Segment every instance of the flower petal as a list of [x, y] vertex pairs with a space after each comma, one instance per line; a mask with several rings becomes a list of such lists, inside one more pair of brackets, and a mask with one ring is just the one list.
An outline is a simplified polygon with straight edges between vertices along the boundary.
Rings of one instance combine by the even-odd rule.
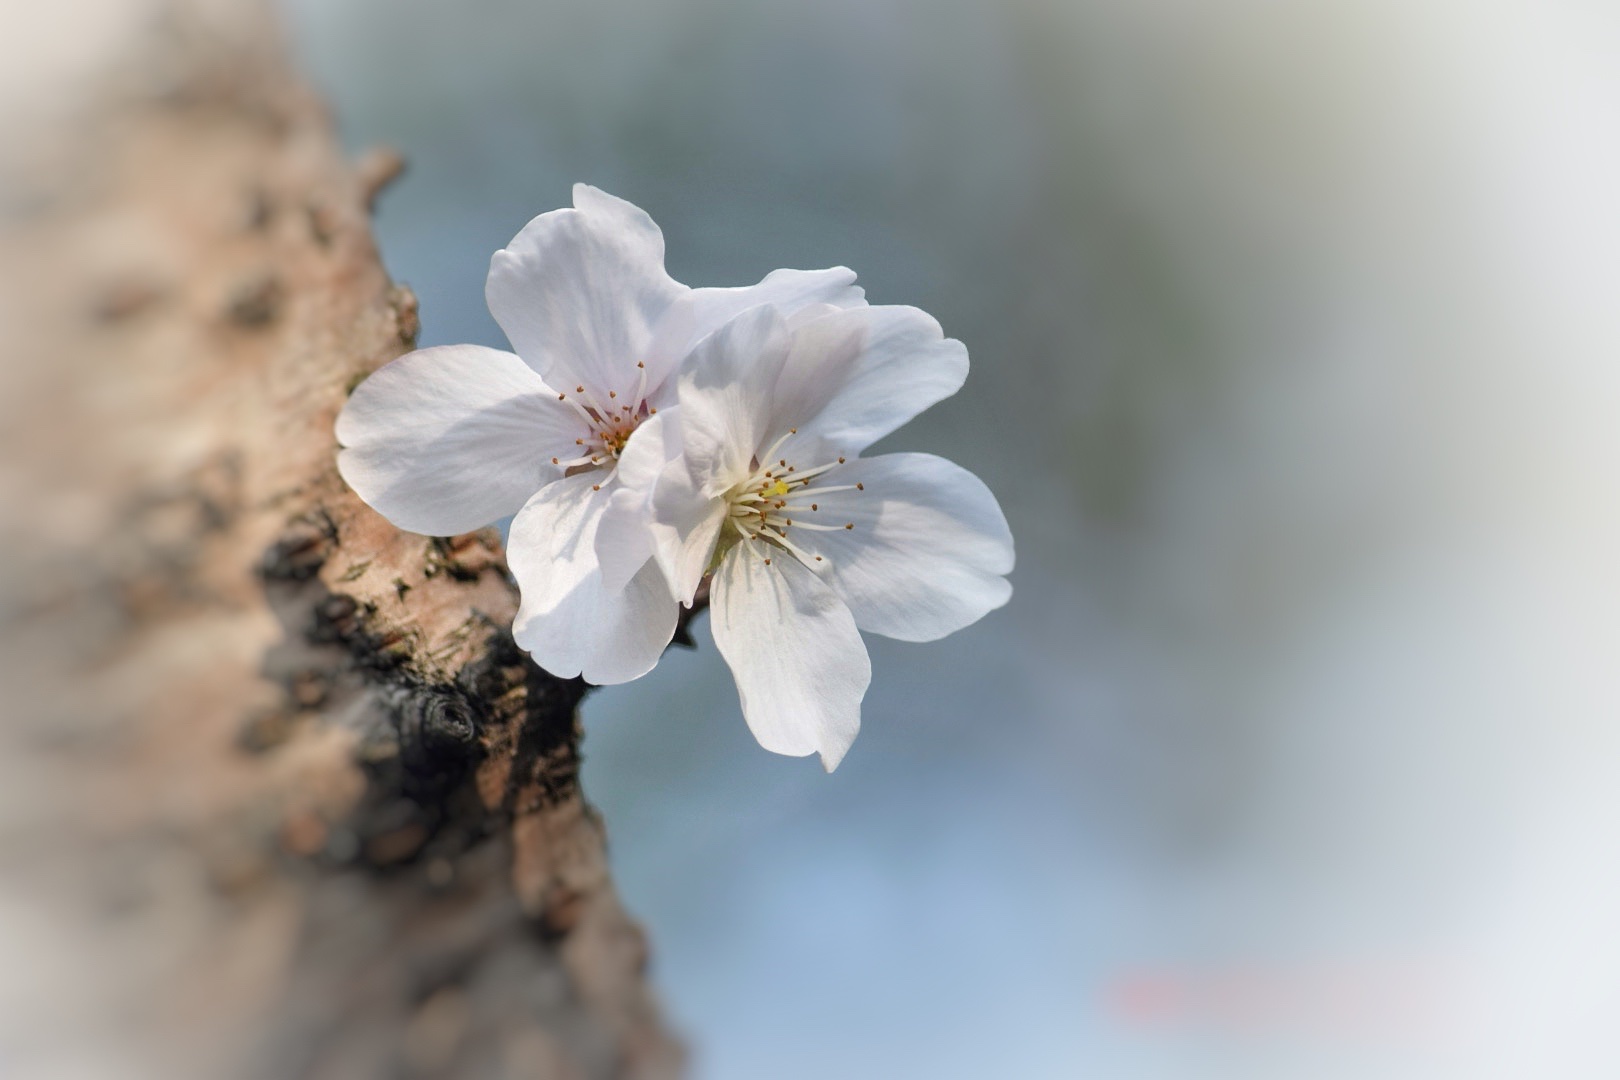
[[855, 284], [856, 274], [844, 266], [812, 271], [776, 269], [755, 285], [735, 288], [699, 288], [690, 290], [668, 309], [656, 328], [647, 357], [650, 385], [657, 385], [689, 354], [698, 342], [749, 308], [767, 304], [775, 308], [785, 319], [809, 307], [825, 307], [829, 310], [865, 306], [864, 290]]
[[644, 421], [632, 435], [620, 456], [614, 474], [616, 482], [609, 505], [603, 516], [595, 541], [604, 582], [610, 589], [626, 585], [653, 554], [655, 543], [652, 531], [651, 497], [660, 474], [679, 453], [678, 407], [672, 407]]
[[789, 556], [753, 543], [742, 543], [728, 551], [714, 577], [711, 605], [712, 631], [717, 647], [734, 674], [746, 722], [763, 748], [795, 757], [818, 752], [827, 771], [833, 771], [859, 731], [861, 701], [872, 676], [868, 655], [849, 610], [815, 574]]
[[518, 510], [556, 471], [549, 459], [571, 451], [582, 424], [535, 372], [511, 353], [470, 345], [432, 347], [409, 353], [380, 368], [356, 388], [337, 419], [336, 435], [345, 448], [338, 456], [339, 472], [363, 500], [400, 528], [431, 535], [452, 535], [479, 528]]
[[616, 473], [618, 485], [598, 532], [596, 541], [605, 583], [612, 587], [629, 580], [651, 555], [656, 558], [676, 600], [691, 606], [726, 514], [725, 500], [707, 496], [697, 489], [681, 455], [679, 406], [673, 406], [642, 424], [621, 454]]
[[507, 246], [493, 255], [486, 284], [486, 303], [519, 355], [549, 382], [568, 393], [581, 384], [602, 400], [610, 390], [633, 394], [641, 373], [634, 367], [648, 349], [653, 327], [675, 299], [689, 291], [665, 273], [663, 236], [648, 215], [635, 206], [582, 183], [574, 188], [575, 208], [550, 211], [531, 220]]
[[728, 505], [722, 497], [705, 497], [685, 484], [686, 478], [680, 469], [668, 469], [669, 480], [659, 485], [654, 496], [652, 534], [654, 541], [654, 554], [675, 598], [688, 607], [693, 604], [697, 590], [706, 571], [728, 514]]
[[819, 454], [856, 453], [962, 387], [968, 371], [968, 356], [961, 342], [944, 337], [938, 322], [920, 309], [901, 306], [876, 306], [837, 311], [794, 327], [792, 348], [774, 390], [775, 412], [771, 426], [775, 434], [797, 426], [801, 440], [820, 442]]
[[814, 502], [818, 509], [799, 513], [804, 522], [825, 525], [853, 524], [854, 528], [823, 531], [789, 528], [788, 535], [794, 545], [825, 562], [812, 564], [851, 610], [860, 629], [907, 641], [932, 641], [964, 627], [1007, 602], [1012, 588], [1003, 576], [1014, 568], [1013, 538], [995, 498], [977, 476], [934, 455], [906, 453], [852, 461], [821, 476], [818, 486], [864, 485], [864, 489], [817, 494], [815, 484], [794, 496], [802, 506]]
[[766, 305], [745, 312], [699, 343], [680, 374], [678, 395], [681, 414], [681, 443], [685, 465], [696, 489], [706, 496], [717, 495], [749, 474], [751, 457], [760, 449], [771, 414], [771, 391], [786, 356], [790, 339], [780, 313]]
[[543, 668], [564, 679], [582, 675], [588, 682], [603, 685], [627, 682], [652, 669], [673, 635], [678, 610], [657, 567], [649, 562], [621, 589], [609, 589], [602, 580], [595, 549], [596, 531], [613, 494], [613, 479], [604, 469], [563, 479], [546, 486], [523, 507], [512, 523], [508, 545], [508, 562], [521, 591], [521, 605], [513, 627], [514, 638]]

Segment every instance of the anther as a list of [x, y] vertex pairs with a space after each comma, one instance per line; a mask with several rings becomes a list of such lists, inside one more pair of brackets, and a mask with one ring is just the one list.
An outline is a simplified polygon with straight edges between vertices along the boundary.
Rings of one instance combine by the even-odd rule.
[[823, 557], [819, 555], [815, 555], [815, 561], [823, 561]]
[[840, 456], [837, 460], [838, 463], [841, 464], [845, 463], [846, 457]]
[[789, 431], [790, 434], [796, 434], [797, 432], [797, 428], [790, 428]]
[[609, 398], [616, 398], [616, 391], [610, 389], [609, 394]]
[[779, 466], [786, 467], [787, 463], [785, 459], [781, 459], [779, 462]]
[[551, 462], [555, 465], [560, 464], [560, 459], [557, 457], [552, 457]]
[[578, 445], [584, 445], [584, 440], [580, 438], [576, 438], [575, 442], [577, 446]]
[[649, 415], [653, 415], [657, 413], [658, 410], [655, 408], [649, 407]]
[[645, 362], [638, 362], [636, 366], [639, 369], [645, 369]]
[[766, 557], [763, 561], [765, 565], [770, 565], [772, 560]]
[[585, 389], [582, 384], [576, 387], [576, 393], [583, 393]]
[[601, 491], [601, 484], [593, 484], [592, 487], [593, 491]]
[[847, 530], [852, 530], [854, 527], [853, 523], [846, 523], [844, 527]]
[[864, 482], [857, 482], [855, 486], [857, 490], [864, 490]]
[[812, 503], [810, 507], [811, 511], [816, 511], [818, 508], [818, 504]]

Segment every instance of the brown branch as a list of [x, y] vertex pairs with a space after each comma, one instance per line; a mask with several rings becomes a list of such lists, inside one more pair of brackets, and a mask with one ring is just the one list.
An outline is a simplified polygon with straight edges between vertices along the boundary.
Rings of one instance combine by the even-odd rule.
[[[510, 641], [515, 598], [495, 535], [432, 539], [399, 532], [355, 499], [335, 473], [332, 422], [348, 388], [415, 340], [416, 300], [383, 272], [369, 230], [368, 205], [403, 165], [385, 152], [344, 163], [319, 104], [290, 72], [261, 10], [197, 2], [173, 9], [86, 101], [82, 124], [7, 178], [6, 286], [24, 314], [8, 348], [0, 431], [8, 472], [2, 673], [20, 719], [0, 737], [0, 888], [55, 941], [48, 984], [64, 991], [18, 1046], [0, 1024], [0, 1060], [49, 1066], [78, 1054], [117, 1063], [117, 1075], [315, 1077], [660, 1077], [678, 1073], [680, 1056], [644, 984], [645, 944], [611, 888], [599, 822], [579, 792], [577, 705], [586, 687], [542, 673]], [[46, 974], [19, 963], [0, 985]]]

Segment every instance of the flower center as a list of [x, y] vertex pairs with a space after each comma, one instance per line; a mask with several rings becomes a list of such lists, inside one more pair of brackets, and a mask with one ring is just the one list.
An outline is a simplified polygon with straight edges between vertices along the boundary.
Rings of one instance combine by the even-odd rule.
[[758, 541], [787, 551], [813, 569], [826, 562], [822, 555], [806, 552], [791, 539], [792, 531], [828, 532], [854, 529], [854, 523], [828, 520], [818, 499], [831, 493], [864, 490], [864, 483], [826, 485], [827, 473], [845, 463], [845, 457], [801, 470], [786, 456], [776, 457], [785, 441], [797, 431], [792, 428], [764, 454], [764, 463], [756, 462], [752, 473], [723, 495], [728, 504], [727, 526], [720, 545], [721, 552], [736, 543]]
[[570, 405], [586, 426], [586, 433], [575, 439], [577, 455], [571, 458], [551, 457], [552, 464], [565, 469], [565, 477], [600, 468], [612, 469], [632, 434], [641, 423], [658, 411], [646, 401], [646, 371], [644, 363], [637, 363], [639, 376], [636, 392], [627, 399], [633, 403], [625, 403], [616, 390], [609, 390], [603, 400], [582, 385], [576, 386], [573, 394], [559, 393], [557, 399]]

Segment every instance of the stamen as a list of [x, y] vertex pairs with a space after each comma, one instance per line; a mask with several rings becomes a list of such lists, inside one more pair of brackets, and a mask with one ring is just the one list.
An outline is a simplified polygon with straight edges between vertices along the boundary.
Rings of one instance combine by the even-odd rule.
[[796, 429], [790, 429], [789, 433], [778, 438], [772, 445], [759, 459], [763, 461], [769, 461], [777, 452], [790, 435], [796, 433]]
[[774, 540], [795, 556], [802, 562], [808, 562], [810, 558], [809, 554], [789, 541], [785, 535], [779, 531], [762, 527], [760, 533], [769, 537]]
[[586, 423], [586, 424], [594, 429], [596, 422], [596, 418], [592, 416], [590, 410], [585, 407], [578, 402], [567, 398], [566, 394], [559, 393], [559, 399], [567, 402]]
[[807, 480], [837, 466], [838, 463], [834, 462], [812, 468], [796, 473], [794, 478], [796, 482], [799, 481]]
[[576, 392], [593, 415], [592, 419], [593, 425], [599, 422], [610, 411], [600, 404], [588, 393], [583, 385], [576, 386]]

